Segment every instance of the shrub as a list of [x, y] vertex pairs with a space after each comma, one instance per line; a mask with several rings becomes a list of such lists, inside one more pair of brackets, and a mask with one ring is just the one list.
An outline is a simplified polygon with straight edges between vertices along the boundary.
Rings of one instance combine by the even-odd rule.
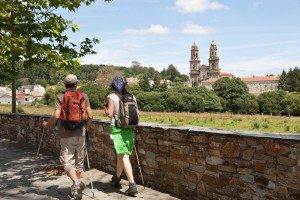
[[26, 113], [24, 109], [21, 107], [17, 107], [17, 111], [16, 109], [17, 113], [25, 114]]
[[277, 115], [285, 113], [284, 111], [284, 107], [282, 103], [283, 99], [285, 98], [286, 92], [282, 91], [273, 91], [271, 92], [266, 92], [259, 95], [258, 98], [259, 109], [261, 113], [266, 114], [272, 114]]
[[234, 102], [233, 100], [233, 108], [232, 108], [235, 113], [248, 114], [255, 114], [259, 111], [259, 107], [256, 96], [255, 96], [251, 94], [245, 94], [235, 100]]
[[299, 116], [300, 116], [300, 93], [290, 93], [285, 96], [285, 97], [282, 101], [282, 103], [284, 107], [285, 113], [290, 115]]

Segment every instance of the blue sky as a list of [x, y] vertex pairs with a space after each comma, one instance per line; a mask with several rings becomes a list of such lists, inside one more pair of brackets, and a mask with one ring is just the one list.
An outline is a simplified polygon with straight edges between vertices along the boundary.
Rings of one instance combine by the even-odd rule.
[[243, 77], [255, 75], [278, 74], [284, 69], [295, 66], [300, 66], [300, 0], [294, 0], [207, 0], [115, 0], [109, 4], [99, 0], [90, 6], [83, 6], [74, 13], [62, 11], [63, 15], [80, 25], [80, 31], [74, 34], [69, 34], [71, 40], [79, 41], [86, 37], [95, 37], [101, 40], [95, 49], [99, 54], [86, 56], [82, 59], [82, 63], [107, 64], [130, 66], [132, 61], [137, 60], [144, 66], [153, 67], [159, 71], [173, 63], [181, 73], [189, 74], [190, 47], [195, 40], [199, 48], [199, 55], [202, 64], [208, 64], [209, 46], [213, 39], [217, 44], [221, 70], [230, 72], [237, 76]]

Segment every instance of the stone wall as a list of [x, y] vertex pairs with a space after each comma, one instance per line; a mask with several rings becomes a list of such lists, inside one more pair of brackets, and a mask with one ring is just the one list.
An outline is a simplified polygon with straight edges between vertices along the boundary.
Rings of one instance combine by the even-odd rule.
[[[152, 124], [143, 124], [136, 129], [136, 145], [142, 165], [146, 186], [172, 194], [183, 199], [300, 199], [300, 134], [291, 134], [291, 135], [237, 131], [226, 131], [197, 127], [182, 127]], [[0, 138], [7, 138], [37, 145], [41, 132], [40, 123], [48, 116], [0, 114]], [[109, 138], [109, 123], [105, 121], [94, 121], [91, 141], [93, 146], [90, 151], [90, 159], [92, 166], [109, 173], [114, 172], [116, 161], [112, 145]], [[52, 152], [58, 155], [59, 149], [59, 136], [56, 130], [46, 130], [43, 145], [43, 152], [48, 153]], [[132, 159], [136, 179], [140, 183], [140, 178], [134, 155]]]

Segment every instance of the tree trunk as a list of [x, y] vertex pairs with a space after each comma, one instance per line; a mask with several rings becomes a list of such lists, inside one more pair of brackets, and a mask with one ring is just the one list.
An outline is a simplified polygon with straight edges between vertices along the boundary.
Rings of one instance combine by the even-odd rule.
[[16, 113], [16, 76], [15, 78], [16, 70], [16, 63], [14, 59], [12, 62], [12, 66], [14, 77], [12, 83], [12, 113]]

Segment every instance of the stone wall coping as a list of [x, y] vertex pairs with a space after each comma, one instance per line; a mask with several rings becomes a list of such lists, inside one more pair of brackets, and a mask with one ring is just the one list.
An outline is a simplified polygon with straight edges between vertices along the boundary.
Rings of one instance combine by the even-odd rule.
[[[139, 127], [160, 128], [167, 130], [171, 129], [172, 130], [185, 131], [200, 132], [206, 134], [214, 134], [238, 136], [250, 137], [265, 138], [270, 138], [288, 140], [293, 140], [300, 141], [300, 133], [292, 134], [283, 133], [261, 132], [250, 131], [238, 130], [228, 130], [213, 128], [204, 127], [196, 126], [181, 126], [169, 124], [146, 123], [145, 123], [140, 123]], [[50, 115], [34, 114], [24, 114], [0, 113], [0, 116], [6, 115], [25, 116], [41, 117], [48, 118], [50, 117]], [[93, 122], [99, 123], [103, 123], [110, 124], [109, 120], [94, 119]]]

